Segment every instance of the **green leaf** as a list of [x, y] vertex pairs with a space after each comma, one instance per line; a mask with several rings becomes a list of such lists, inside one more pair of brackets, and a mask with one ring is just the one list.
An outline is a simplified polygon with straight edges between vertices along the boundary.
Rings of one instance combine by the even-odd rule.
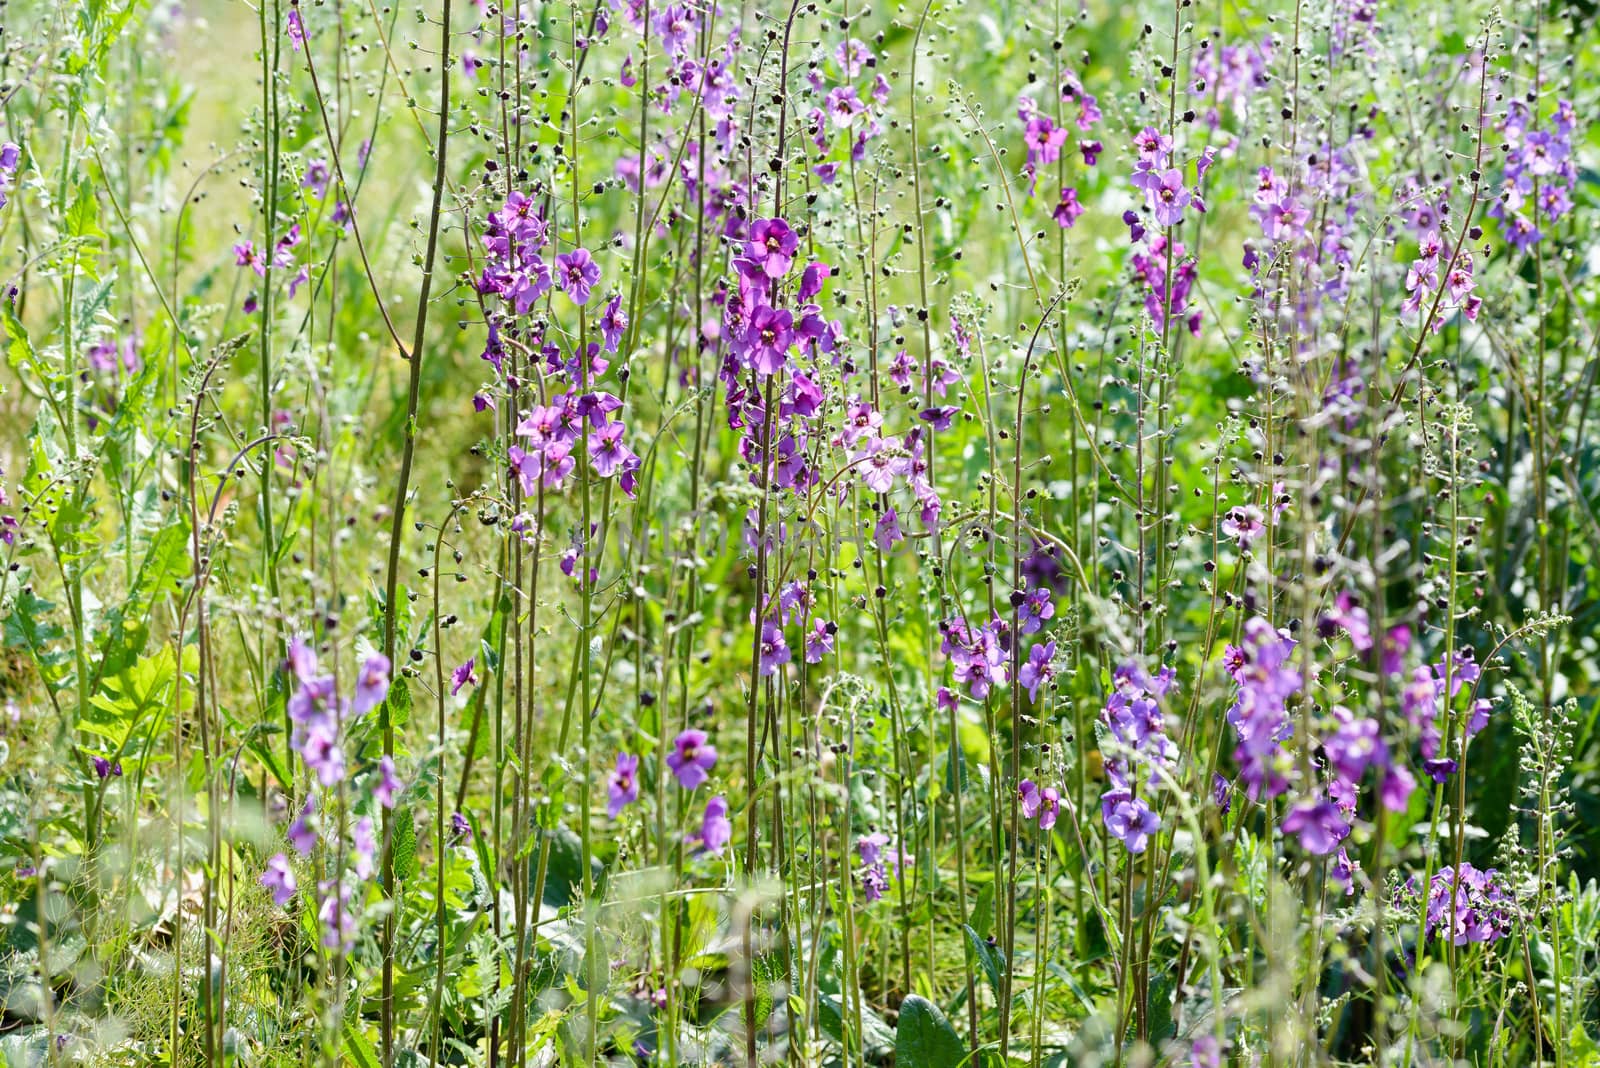
[[397, 882], [404, 882], [414, 877], [417, 869], [417, 845], [414, 815], [411, 806], [402, 804], [396, 808], [394, 815], [393, 850], [395, 878]]
[[963, 1043], [941, 1011], [932, 1003], [918, 995], [909, 995], [901, 1004], [895, 1044], [897, 1068], [955, 1068], [965, 1059], [967, 1052]]
[[34, 662], [44, 683], [57, 686], [65, 677], [69, 652], [56, 644], [64, 639], [65, 631], [49, 619], [56, 605], [44, 600], [27, 589], [18, 594], [12, 612], [4, 620], [4, 639], [6, 646], [27, 652]]
[[133, 734], [147, 716], [163, 713], [168, 706], [170, 690], [176, 676], [176, 663], [171, 647], [163, 645], [152, 656], [146, 657], [104, 682], [102, 690], [91, 697], [84, 718], [77, 724], [80, 730], [104, 738], [110, 752], [119, 753], [126, 748]]
[[[573, 903], [582, 891], [582, 848], [580, 836], [562, 825], [547, 833], [550, 849], [542, 902], [554, 908], [561, 908]], [[603, 867], [597, 859], [591, 857], [591, 877], [596, 884], [603, 873]], [[537, 866], [537, 850], [529, 862]]]
[[180, 519], [153, 533], [134, 582], [123, 603], [106, 614], [104, 632], [99, 645], [102, 675], [113, 675], [129, 667], [146, 644], [150, 611], [158, 595], [168, 583], [186, 577], [189, 572], [188, 536], [187, 523]]
[[969, 925], [963, 925], [963, 930], [986, 977], [997, 998], [1001, 991], [1001, 976], [1006, 967], [1004, 954], [997, 945], [993, 945], [981, 936]]
[[0, 325], [3, 329], [7, 340], [7, 357], [13, 368], [31, 366], [34, 361], [34, 351], [27, 331], [16, 314], [10, 301], [0, 301]]
[[359, 1028], [353, 1018], [345, 1017], [343, 1028], [344, 1059], [360, 1068], [379, 1068], [379, 1061], [375, 1050], [370, 1040]]
[[412, 707], [410, 689], [404, 677], [393, 680], [381, 707], [379, 723], [385, 722], [384, 716], [397, 729], [405, 725], [410, 719]]
[[86, 179], [80, 184], [66, 217], [66, 229], [69, 234], [78, 237], [88, 237], [105, 236], [97, 224], [100, 211], [93, 184]]
[[[864, 1004], [861, 1010], [861, 1036], [850, 1044], [852, 1049], [875, 1055], [895, 1047], [895, 1035], [884, 1020]], [[839, 1000], [828, 994], [818, 994], [818, 1020], [824, 1032], [842, 1047], [845, 1043], [845, 1017]], [[853, 1022], [854, 1013], [851, 1009], [850, 1016]]]

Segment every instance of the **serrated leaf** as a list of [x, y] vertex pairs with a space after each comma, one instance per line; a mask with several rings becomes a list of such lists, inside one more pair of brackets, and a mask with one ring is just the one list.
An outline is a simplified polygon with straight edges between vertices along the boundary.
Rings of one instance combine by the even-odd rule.
[[414, 877], [417, 869], [417, 844], [414, 815], [411, 806], [403, 804], [394, 809], [393, 853], [395, 878], [399, 882], [404, 882]]
[[4, 640], [8, 647], [25, 651], [34, 662], [43, 680], [50, 685], [59, 684], [66, 674], [65, 664], [69, 658], [67, 651], [57, 645], [65, 638], [65, 630], [49, 620], [55, 605], [24, 589], [17, 597], [11, 612], [4, 621]]

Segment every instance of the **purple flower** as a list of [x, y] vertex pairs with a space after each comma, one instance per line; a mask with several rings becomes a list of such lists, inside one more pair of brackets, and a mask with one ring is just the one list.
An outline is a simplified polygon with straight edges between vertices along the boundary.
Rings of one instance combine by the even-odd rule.
[[1355, 867], [1345, 848], [1341, 847], [1329, 868], [1329, 876], [1333, 883], [1343, 888], [1346, 896], [1353, 895], [1355, 891]]
[[1431, 938], [1440, 930], [1449, 929], [1451, 941], [1456, 945], [1495, 941], [1510, 934], [1515, 902], [1502, 884], [1495, 869], [1480, 870], [1463, 861], [1458, 870], [1447, 865], [1435, 873], [1430, 883], [1426, 915], [1425, 938]]
[[556, 268], [554, 275], [556, 284], [575, 304], [584, 305], [589, 301], [593, 286], [599, 282], [601, 274], [600, 269], [586, 249], [578, 248], [568, 253], [558, 255], [555, 260]]
[[373, 787], [373, 797], [384, 809], [392, 809], [402, 785], [396, 774], [394, 760], [386, 755], [379, 760], [377, 772], [377, 780]]
[[1055, 677], [1055, 670], [1052, 662], [1056, 648], [1054, 640], [1033, 645], [1030, 651], [1028, 660], [1019, 668], [1019, 680], [1028, 692], [1030, 701], [1037, 702], [1039, 686], [1049, 683]]
[[308, 798], [298, 817], [288, 829], [288, 838], [292, 846], [303, 856], [309, 856], [317, 840], [317, 835], [311, 824], [315, 811], [315, 796]]
[[322, 899], [318, 915], [322, 933], [322, 945], [326, 949], [347, 954], [354, 948], [356, 936], [354, 921], [347, 911], [346, 906], [348, 893], [342, 882], [330, 881], [319, 886]]
[[904, 540], [904, 535], [899, 524], [898, 516], [896, 510], [892, 506], [887, 508], [876, 524], [874, 531], [874, 542], [882, 552], [888, 552], [897, 544]]
[[286, 661], [286, 668], [302, 683], [309, 681], [317, 675], [318, 661], [314, 648], [301, 635], [296, 635], [290, 639]]
[[1141, 854], [1147, 846], [1149, 837], [1160, 829], [1160, 819], [1142, 798], [1135, 798], [1127, 789], [1112, 789], [1101, 796], [1101, 804], [1103, 821], [1109, 833], [1123, 843], [1130, 853]]
[[1220, 524], [1222, 533], [1236, 540], [1240, 549], [1248, 549], [1253, 541], [1265, 534], [1266, 528], [1264, 515], [1261, 509], [1253, 505], [1233, 507], [1226, 513]]
[[824, 656], [832, 652], [834, 644], [834, 624], [819, 619], [813, 621], [812, 628], [805, 636], [805, 644], [804, 658], [806, 663], [813, 664], [820, 663]]
[[776, 622], [769, 620], [762, 625], [759, 644], [758, 665], [760, 675], [764, 677], [774, 675], [780, 666], [791, 661], [791, 653], [786, 643], [781, 629]]
[[883, 859], [883, 850], [888, 845], [890, 840], [887, 835], [880, 832], [875, 832], [858, 838], [857, 843], [858, 854], [862, 863], [870, 867], [881, 864]]
[[1314, 801], [1303, 801], [1295, 805], [1285, 817], [1282, 824], [1283, 833], [1297, 835], [1301, 848], [1314, 855], [1325, 855], [1333, 851], [1350, 832], [1350, 826], [1341, 816], [1337, 807], [1325, 797]]
[[622, 423], [614, 421], [589, 438], [589, 457], [596, 474], [603, 478], [611, 477], [635, 455], [622, 441], [625, 429]]
[[758, 219], [752, 224], [744, 249], [745, 259], [761, 274], [770, 279], [782, 278], [792, 266], [798, 247], [798, 238], [787, 222], [780, 218]]
[[353, 869], [358, 879], [369, 880], [375, 872], [375, 859], [377, 848], [374, 822], [371, 816], [363, 816], [352, 827], [352, 847]]
[[456, 667], [452, 673], [451, 695], [455, 697], [464, 686], [479, 684], [479, 679], [475, 671], [475, 655]]
[[1168, 169], [1158, 174], [1154, 183], [1146, 188], [1147, 200], [1158, 224], [1169, 227], [1180, 225], [1183, 217], [1183, 209], [1189, 205], [1193, 195], [1184, 188], [1182, 172], [1176, 169]]
[[1035, 586], [1027, 591], [1018, 608], [1019, 631], [1024, 635], [1030, 635], [1038, 632], [1046, 621], [1054, 617], [1053, 594], [1049, 586]]
[[667, 758], [667, 764], [684, 789], [693, 790], [707, 780], [710, 771], [716, 764], [718, 757], [716, 748], [708, 744], [708, 735], [703, 730], [689, 729], [678, 734], [674, 741], [674, 748]]
[[622, 337], [629, 323], [628, 317], [621, 309], [621, 298], [618, 294], [609, 301], [603, 313], [599, 324], [604, 341], [605, 351], [616, 354]]
[[866, 108], [853, 87], [842, 86], [829, 91], [825, 101], [825, 111], [836, 128], [844, 129], [853, 125]]
[[1288, 662], [1296, 643], [1260, 617], [1253, 617], [1245, 622], [1243, 646], [1228, 646], [1223, 661], [1238, 687], [1234, 704], [1226, 714], [1239, 739], [1234, 755], [1241, 768], [1240, 778], [1253, 798], [1265, 791], [1267, 797], [1277, 797], [1288, 785], [1279, 765], [1282, 757], [1281, 743], [1293, 732], [1287, 712], [1287, 700], [1301, 689], [1303, 675]]
[[764, 305], [756, 308], [750, 318], [745, 335], [745, 345], [751, 366], [763, 376], [771, 375], [782, 369], [786, 361], [786, 355], [793, 342], [793, 316], [787, 309], [776, 309]]
[[1051, 214], [1053, 218], [1061, 229], [1069, 229], [1073, 227], [1078, 219], [1083, 215], [1085, 210], [1078, 201], [1078, 195], [1075, 187], [1061, 187], [1059, 202]]
[[1231, 809], [1232, 787], [1228, 779], [1220, 773], [1213, 773], [1212, 795], [1213, 801], [1224, 816], [1228, 814]]
[[1197, 1037], [1193, 1042], [1190, 1049], [1190, 1068], [1221, 1068], [1222, 1060], [1222, 1048], [1216, 1037], [1208, 1034]]
[[1414, 778], [1406, 767], [1396, 763], [1386, 770], [1380, 781], [1380, 800], [1386, 809], [1393, 812], [1405, 811], [1416, 785]]
[[1023, 779], [1018, 788], [1019, 807], [1023, 817], [1031, 820], [1037, 818], [1040, 830], [1049, 830], [1055, 825], [1059, 809], [1059, 791], [1052, 787], [1040, 787], [1029, 779]]
[[366, 659], [358, 675], [354, 699], [352, 703], [352, 714], [359, 716], [377, 706], [385, 697], [389, 689], [391, 664], [387, 657], [379, 653], [374, 653]]
[[279, 907], [285, 907], [297, 892], [297, 883], [295, 875], [285, 854], [280, 852], [269, 859], [258, 883], [271, 892], [275, 904]]
[[708, 801], [698, 835], [692, 837], [690, 841], [698, 843], [699, 851], [718, 857], [731, 840], [733, 826], [727, 816], [727, 804], [723, 796], [718, 795], [713, 797]]
[[608, 817], [614, 820], [618, 817], [624, 808], [636, 801], [639, 795], [639, 784], [637, 778], [639, 757], [623, 752], [618, 752], [615, 762], [615, 766], [608, 776]]

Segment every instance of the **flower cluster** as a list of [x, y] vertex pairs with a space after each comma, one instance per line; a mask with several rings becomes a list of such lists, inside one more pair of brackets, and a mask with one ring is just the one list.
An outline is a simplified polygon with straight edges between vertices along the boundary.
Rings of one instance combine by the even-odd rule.
[[1209, 40], [1201, 40], [1193, 62], [1191, 91], [1194, 95], [1211, 101], [1204, 113], [1204, 120], [1213, 131], [1221, 125], [1223, 108], [1242, 121], [1248, 113], [1250, 101], [1260, 96], [1270, 84], [1269, 68], [1274, 55], [1272, 40], [1268, 37], [1258, 41], [1212, 47]]
[[984, 700], [996, 684], [1004, 681], [1006, 656], [1010, 648], [1010, 626], [997, 617], [974, 630], [964, 618], [959, 616], [945, 622], [941, 627], [943, 634], [941, 650], [950, 660], [953, 669], [951, 678], [977, 700]]
[[899, 878], [907, 858], [903, 849], [898, 847], [891, 848], [891, 839], [883, 833], [875, 831], [857, 839], [856, 847], [862, 867], [861, 877], [864, 896], [869, 903], [880, 900], [890, 887], [890, 868], [895, 878]]
[[[1463, 861], [1458, 867], [1444, 866], [1431, 878], [1427, 902], [1424, 938], [1430, 939], [1443, 932], [1457, 946], [1496, 941], [1510, 934], [1516, 909], [1515, 900], [1503, 884], [1496, 869], [1481, 870]], [[1404, 888], [1404, 895], [1414, 899], [1416, 894], [1415, 880], [1411, 879]]]
[[[368, 656], [358, 672], [353, 698], [339, 698], [332, 675], [319, 674], [317, 654], [305, 640], [297, 635], [290, 644], [287, 666], [299, 685], [287, 707], [293, 726], [291, 744], [323, 787], [340, 786], [348, 778], [341, 734], [346, 720], [364, 715], [384, 700], [390, 685], [390, 663], [381, 653]], [[376, 873], [377, 839], [374, 817], [362, 814], [350, 827], [346, 870], [334, 872], [317, 884], [319, 924], [325, 949], [349, 954], [360, 931], [360, 917], [352, 913], [352, 902]], [[280, 907], [287, 905], [299, 890], [294, 867], [285, 853], [270, 857], [259, 880]], [[323, 832], [316, 794], [311, 795], [287, 831], [290, 843], [301, 856], [309, 856]], [[384, 809], [394, 809], [401, 787], [392, 758], [384, 756], [368, 779], [372, 801]]]
[[885, 75], [878, 71], [878, 56], [864, 42], [853, 37], [837, 44], [832, 54], [833, 64], [814, 64], [806, 77], [809, 88], [823, 103], [811, 109], [806, 118], [807, 131], [819, 157], [812, 170], [825, 186], [833, 183], [842, 164], [832, 156], [831, 147], [836, 137], [848, 145], [848, 157], [852, 164], [865, 160], [868, 144], [883, 135], [882, 109], [890, 97], [890, 85]]
[[[1435, 783], [1443, 783], [1457, 768], [1457, 761], [1443, 752], [1443, 733], [1440, 726], [1440, 717], [1466, 686], [1477, 682], [1481, 672], [1471, 648], [1458, 651], [1452, 658], [1416, 668], [1401, 693], [1402, 712], [1417, 733], [1423, 769]], [[1468, 741], [1487, 725], [1492, 703], [1486, 699], [1475, 699], [1463, 727], [1464, 741]]]
[[[0, 543], [14, 548], [20, 525], [15, 515], [8, 512], [0, 515]], [[12, 503], [3, 482], [0, 482], [0, 508], [6, 508]], [[4, 469], [0, 467], [0, 477], [4, 477]]]
[[1236, 697], [1226, 716], [1238, 739], [1234, 755], [1240, 769], [1240, 778], [1253, 799], [1277, 797], [1288, 788], [1282, 745], [1294, 732], [1287, 708], [1287, 700], [1302, 689], [1302, 673], [1289, 662], [1297, 643], [1258, 615], [1245, 621], [1242, 645], [1228, 645], [1224, 654], [1224, 666], [1236, 685]]
[[1578, 173], [1571, 141], [1577, 124], [1574, 106], [1569, 99], [1560, 99], [1548, 130], [1531, 128], [1535, 118], [1527, 104], [1519, 99], [1511, 101], [1501, 127], [1507, 147], [1504, 178], [1500, 194], [1489, 206], [1487, 214], [1501, 221], [1505, 241], [1520, 251], [1527, 251], [1543, 238], [1539, 220], [1548, 225], [1557, 221], [1571, 211]]
[[1101, 795], [1102, 819], [1108, 831], [1132, 853], [1142, 853], [1147, 846], [1149, 837], [1162, 827], [1160, 819], [1147, 800], [1151, 792], [1160, 788], [1162, 777], [1176, 766], [1179, 751], [1166, 732], [1165, 716], [1160, 703], [1171, 688], [1175, 676], [1171, 667], [1164, 668], [1152, 679], [1136, 664], [1125, 664], [1114, 672], [1113, 689], [1098, 718], [1109, 739], [1104, 765], [1109, 788]]
[[[1402, 313], [1409, 319], [1417, 319], [1426, 307], [1432, 311], [1426, 327], [1436, 334], [1443, 326], [1446, 311], [1459, 310], [1466, 319], [1475, 321], [1482, 302], [1473, 292], [1475, 285], [1473, 257], [1465, 248], [1459, 248], [1452, 259], [1437, 231], [1430, 231], [1420, 240], [1418, 255], [1408, 270], [1405, 281], [1407, 295], [1401, 306]], [[1446, 273], [1441, 281], [1441, 271]]]
[[334, 675], [319, 673], [317, 652], [302, 638], [297, 636], [290, 642], [288, 666], [298, 685], [286, 708], [292, 724], [291, 746], [324, 787], [335, 787], [346, 778], [346, 761], [341, 738], [344, 723], [349, 719], [362, 716], [382, 702], [388, 691], [391, 664], [382, 654], [374, 653], [365, 660], [358, 674], [353, 698], [346, 699], [337, 694]]
[[0, 144], [0, 209], [8, 203], [7, 194], [14, 182], [16, 173], [20, 166], [21, 156], [21, 147], [11, 141]]

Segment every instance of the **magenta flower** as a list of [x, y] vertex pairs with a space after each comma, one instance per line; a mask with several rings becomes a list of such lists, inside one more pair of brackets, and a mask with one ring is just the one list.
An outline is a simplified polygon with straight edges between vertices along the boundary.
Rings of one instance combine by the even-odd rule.
[[452, 673], [451, 695], [455, 697], [464, 686], [479, 684], [479, 679], [475, 671], [475, 655], [456, 667]]
[[708, 801], [699, 833], [691, 837], [690, 841], [698, 844], [699, 851], [712, 856], [719, 856], [731, 840], [733, 826], [727, 816], [728, 807], [725, 798], [719, 795], [713, 797]]
[[1054, 827], [1059, 809], [1059, 791], [1052, 787], [1040, 787], [1030, 779], [1023, 779], [1018, 788], [1019, 805], [1022, 816], [1030, 820], [1037, 818], [1040, 830], [1048, 830]]
[[612, 422], [591, 436], [589, 442], [589, 458], [594, 471], [602, 478], [610, 477], [635, 454], [621, 441], [626, 428], [619, 422]]
[[608, 817], [614, 820], [618, 817], [624, 808], [636, 801], [639, 795], [639, 785], [637, 777], [639, 757], [623, 752], [617, 752], [614, 769], [608, 775]]
[[784, 367], [787, 353], [793, 342], [793, 316], [787, 309], [775, 309], [768, 306], [760, 306], [751, 315], [745, 337], [745, 341], [751, 366], [763, 376], [774, 374]]
[[798, 246], [798, 237], [786, 221], [780, 218], [758, 219], [752, 225], [744, 249], [745, 259], [762, 274], [771, 279], [781, 278], [791, 269]]
[[1260, 508], [1253, 505], [1245, 505], [1232, 508], [1225, 515], [1220, 524], [1221, 532], [1235, 540], [1241, 549], [1248, 549], [1253, 541], [1264, 535], [1266, 531], [1265, 517]]
[[1156, 175], [1156, 182], [1146, 187], [1147, 199], [1158, 224], [1170, 227], [1179, 225], [1182, 221], [1184, 208], [1188, 206], [1193, 198], [1191, 193], [1184, 188], [1182, 172], [1176, 169], [1168, 169]]
[[678, 734], [674, 741], [674, 749], [667, 757], [667, 764], [683, 788], [691, 791], [707, 780], [710, 771], [717, 764], [718, 754], [716, 748], [709, 744], [706, 732], [696, 729], [688, 729]]
[[353, 825], [351, 833], [353, 870], [358, 878], [364, 880], [371, 879], [376, 870], [375, 861], [377, 847], [374, 822], [371, 816], [363, 816]]
[[1058, 203], [1051, 215], [1061, 229], [1069, 229], [1073, 227], [1080, 216], [1084, 214], [1085, 210], [1078, 201], [1078, 195], [1075, 188], [1063, 186], [1061, 190]]
[[623, 335], [629, 324], [628, 316], [621, 310], [621, 296], [613, 297], [607, 304], [600, 321], [600, 327], [606, 352], [616, 353]]
[[601, 274], [600, 269], [586, 249], [578, 248], [571, 252], [556, 256], [555, 283], [575, 304], [584, 305], [590, 299], [592, 288], [599, 282]]
[[1053, 640], [1032, 646], [1028, 660], [1020, 666], [1019, 681], [1027, 689], [1030, 701], [1037, 702], [1039, 686], [1050, 684], [1056, 674], [1052, 661], [1057, 647]]
[[266, 867], [259, 879], [259, 883], [271, 893], [277, 907], [285, 907], [297, 892], [297, 880], [285, 854], [279, 853], [268, 860]]
[[842, 86], [829, 91], [825, 101], [825, 109], [835, 128], [844, 129], [853, 125], [858, 117], [866, 110], [855, 89], [848, 86]]

